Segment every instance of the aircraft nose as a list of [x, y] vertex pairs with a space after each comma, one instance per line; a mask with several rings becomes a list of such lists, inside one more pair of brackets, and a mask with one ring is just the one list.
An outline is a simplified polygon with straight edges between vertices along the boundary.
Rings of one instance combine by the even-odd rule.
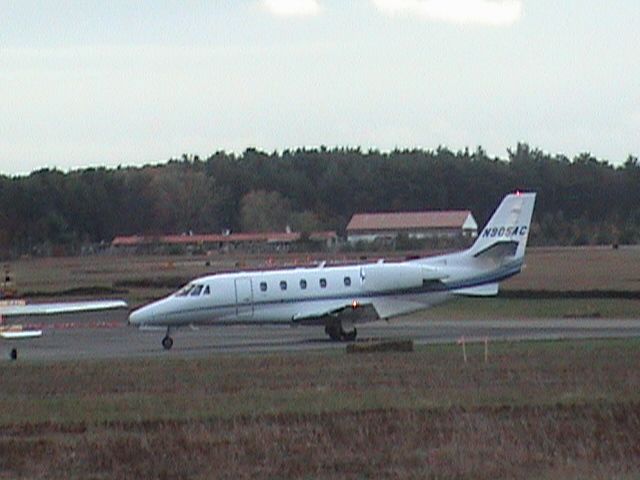
[[132, 311], [129, 315], [128, 320], [128, 324], [135, 326], [140, 326], [145, 324], [153, 319], [153, 315], [146, 307], [142, 307]]

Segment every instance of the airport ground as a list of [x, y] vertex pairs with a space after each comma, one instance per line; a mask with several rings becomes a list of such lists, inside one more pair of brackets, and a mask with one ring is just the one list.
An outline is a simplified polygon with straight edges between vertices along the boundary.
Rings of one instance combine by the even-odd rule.
[[[640, 474], [640, 336], [640, 249], [532, 249], [524, 273], [504, 284], [505, 298], [457, 302], [399, 321], [404, 327], [398, 335], [416, 339], [416, 352], [349, 355], [317, 334], [298, 329], [264, 328], [247, 341], [246, 329], [216, 329], [176, 334], [176, 348], [167, 354], [158, 346], [159, 335], [118, 328], [56, 330], [42, 341], [38, 355], [4, 363], [0, 371], [0, 478], [265, 478], [637, 478]], [[18, 290], [38, 300], [115, 296], [126, 298], [134, 305], [171, 291], [175, 285], [208, 271], [307, 263], [310, 259], [286, 255], [275, 257], [126, 257], [24, 260], [11, 264]], [[486, 362], [484, 341], [466, 344], [467, 363], [456, 340], [467, 331], [472, 341], [491, 336]], [[82, 353], [82, 343], [94, 341], [104, 354]], [[384, 336], [385, 325], [362, 331], [365, 336]], [[54, 353], [76, 348], [69, 356]]]

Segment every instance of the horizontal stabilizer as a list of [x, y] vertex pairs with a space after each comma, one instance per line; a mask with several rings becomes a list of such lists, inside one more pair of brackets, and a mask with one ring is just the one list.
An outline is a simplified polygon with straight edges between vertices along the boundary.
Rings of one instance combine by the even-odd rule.
[[488, 284], [472, 287], [464, 288], [453, 291], [453, 293], [457, 295], [468, 296], [477, 296], [479, 297], [494, 296], [498, 294], [499, 287], [499, 283], [492, 283]]

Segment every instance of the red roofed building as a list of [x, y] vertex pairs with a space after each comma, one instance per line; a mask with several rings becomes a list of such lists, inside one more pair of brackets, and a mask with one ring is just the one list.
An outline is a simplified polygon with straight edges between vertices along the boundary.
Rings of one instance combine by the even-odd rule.
[[235, 233], [223, 234], [197, 234], [146, 236], [119, 236], [114, 238], [111, 244], [114, 249], [132, 251], [156, 251], [165, 247], [177, 246], [184, 247], [188, 250], [221, 250], [226, 251], [238, 249], [246, 251], [287, 251], [291, 245], [306, 238], [307, 241], [314, 242], [326, 248], [333, 248], [337, 241], [337, 233], [332, 231], [322, 231], [320, 232], [313, 232], [304, 238], [302, 234], [298, 232]]
[[348, 243], [365, 242], [371, 242], [379, 240], [388, 241], [394, 240], [401, 234], [414, 239], [468, 237], [476, 237], [478, 226], [470, 211], [440, 211], [354, 214], [346, 229]]

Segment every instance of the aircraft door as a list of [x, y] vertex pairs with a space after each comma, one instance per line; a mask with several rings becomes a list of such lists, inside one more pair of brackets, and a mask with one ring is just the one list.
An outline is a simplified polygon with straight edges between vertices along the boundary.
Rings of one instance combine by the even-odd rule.
[[252, 283], [250, 278], [241, 278], [235, 280], [236, 306], [236, 312], [238, 317], [251, 318], [253, 314], [253, 300]]

